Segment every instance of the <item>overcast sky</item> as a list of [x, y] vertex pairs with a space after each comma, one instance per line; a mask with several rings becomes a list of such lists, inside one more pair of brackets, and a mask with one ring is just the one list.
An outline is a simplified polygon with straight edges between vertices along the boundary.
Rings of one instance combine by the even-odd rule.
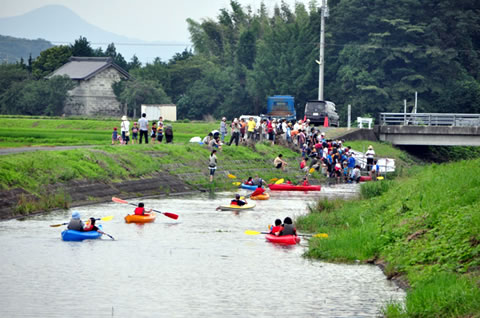
[[[229, 8], [229, 0], [104, 0], [1, 0], [0, 17], [6, 17], [20, 15], [45, 5], [56, 4], [68, 7], [86, 21], [108, 31], [133, 38], [150, 41], [166, 41], [189, 42], [189, 34], [187, 29], [186, 18], [192, 18], [197, 21], [207, 18], [216, 18], [221, 8]], [[262, 1], [261, 0], [236, 0], [244, 6], [251, 5], [254, 11], [258, 9]], [[276, 3], [280, 3], [280, 0], [263, 0], [264, 4], [271, 10]], [[293, 9], [295, 1], [285, 0]], [[309, 3], [305, 0], [300, 2]]]

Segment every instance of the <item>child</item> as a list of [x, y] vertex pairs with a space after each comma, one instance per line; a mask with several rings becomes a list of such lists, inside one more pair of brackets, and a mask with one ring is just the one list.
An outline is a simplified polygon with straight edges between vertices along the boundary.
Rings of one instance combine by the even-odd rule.
[[347, 161], [344, 161], [343, 164], [343, 174], [344, 182], [347, 183], [348, 181], [348, 165]]
[[[157, 139], [159, 143], [161, 143], [163, 139], [163, 122], [161, 121], [158, 122], [157, 135]], [[160, 118], [162, 118], [161, 116]]]
[[140, 202], [134, 212], [135, 215], [145, 215], [147, 213], [151, 213], [152, 211], [152, 209], [151, 209], [147, 211], [146, 211], [144, 207], [144, 203]]
[[132, 129], [132, 144], [135, 144], [135, 140], [136, 142], [138, 138], [138, 129], [137, 122], [134, 122]]
[[117, 141], [119, 136], [117, 131], [117, 127], [115, 127], [113, 128], [112, 139], [112, 145], [116, 144]]
[[234, 200], [231, 200], [231, 203], [229, 204], [234, 205], [242, 206], [246, 204], [247, 204], [246, 200], [240, 200], [240, 195], [238, 194], [237, 193]]
[[155, 144], [156, 140], [157, 128], [155, 121], [153, 124], [152, 122], [151, 134], [152, 144]]
[[275, 222], [275, 226], [272, 227], [270, 231], [270, 234], [276, 235], [278, 236], [283, 229], [283, 227], [281, 225], [282, 223], [280, 219], [276, 219]]
[[244, 184], [249, 185], [253, 185], [253, 178], [251, 177], [249, 177], [247, 181], [244, 182]]
[[310, 184], [307, 177], [305, 177], [304, 176], [302, 185], [305, 186], [310, 186]]

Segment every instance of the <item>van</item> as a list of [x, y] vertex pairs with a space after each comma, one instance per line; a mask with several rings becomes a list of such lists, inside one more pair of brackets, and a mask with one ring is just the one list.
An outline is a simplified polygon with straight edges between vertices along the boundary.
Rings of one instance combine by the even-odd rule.
[[336, 107], [334, 103], [329, 101], [310, 100], [306, 102], [305, 111], [305, 118], [310, 120], [310, 123], [316, 125], [323, 125], [324, 123], [325, 117], [328, 117], [329, 126], [339, 127], [339, 117], [336, 111]]

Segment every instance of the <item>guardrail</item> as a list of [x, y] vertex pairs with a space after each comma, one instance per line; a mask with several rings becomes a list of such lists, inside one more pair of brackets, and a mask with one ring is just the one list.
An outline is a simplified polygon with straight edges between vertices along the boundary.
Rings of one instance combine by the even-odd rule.
[[380, 125], [405, 125], [428, 126], [449, 126], [472, 127], [476, 127], [480, 126], [480, 114], [460, 114], [438, 113], [380, 113]]

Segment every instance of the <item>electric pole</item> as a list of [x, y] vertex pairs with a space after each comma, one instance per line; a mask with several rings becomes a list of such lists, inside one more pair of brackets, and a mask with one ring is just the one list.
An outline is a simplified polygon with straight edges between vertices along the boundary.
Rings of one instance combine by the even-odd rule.
[[319, 59], [320, 60], [316, 62], [319, 64], [319, 81], [318, 100], [324, 100], [324, 56], [325, 34], [324, 36], [325, 28], [325, 17], [328, 17], [329, 15], [327, 0], [321, 0], [322, 4], [320, 8], [321, 12], [320, 38]]

